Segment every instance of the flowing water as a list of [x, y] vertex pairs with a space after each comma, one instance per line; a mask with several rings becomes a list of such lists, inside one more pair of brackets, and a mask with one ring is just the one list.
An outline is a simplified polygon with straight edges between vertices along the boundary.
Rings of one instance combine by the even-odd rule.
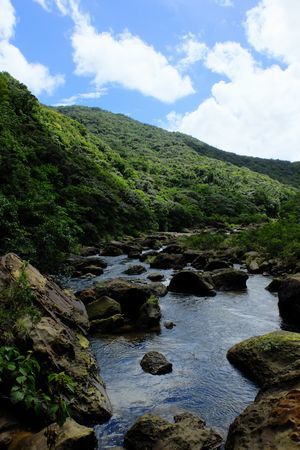
[[[281, 328], [276, 296], [264, 290], [271, 278], [258, 275], [249, 276], [247, 292], [219, 292], [215, 297], [205, 298], [170, 293], [160, 300], [163, 317], [161, 321], [171, 320], [177, 324], [171, 331], [163, 328], [157, 333], [137, 333], [120, 336], [116, 335], [103, 336], [92, 339], [92, 346], [101, 370], [101, 374], [107, 385], [107, 391], [113, 406], [113, 418], [106, 424], [97, 426], [96, 431], [99, 438], [99, 449], [107, 449], [122, 444], [124, 434], [140, 415], [149, 412], [171, 419], [177, 412], [187, 410], [198, 414], [206, 420], [207, 424], [216, 428], [225, 437], [231, 422], [247, 405], [253, 401], [258, 389], [226, 360], [226, 352], [232, 345], [252, 336], [266, 333]], [[144, 354], [151, 350], [161, 351], [173, 364], [173, 373], [161, 376], [155, 376], [143, 372], [139, 363]], [[99, 280], [120, 276], [129, 264], [140, 263], [122, 256], [105, 258], [109, 265]], [[92, 281], [84, 280], [72, 280], [71, 285], [76, 289], [86, 287]], [[133, 278], [145, 278], [152, 271], [146, 263], [147, 273]], [[164, 271], [167, 283], [173, 271]]]

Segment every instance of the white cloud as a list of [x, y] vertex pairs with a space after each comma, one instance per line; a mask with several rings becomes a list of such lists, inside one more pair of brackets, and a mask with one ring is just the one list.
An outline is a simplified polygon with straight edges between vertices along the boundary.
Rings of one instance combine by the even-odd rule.
[[208, 50], [207, 46], [203, 42], [199, 41], [195, 35], [191, 33], [187, 33], [189, 34], [183, 36], [182, 41], [177, 47], [177, 52], [185, 55], [178, 63], [178, 68], [184, 70], [188, 68], [195, 63], [201, 60], [203, 60]]
[[0, 71], [6, 71], [29, 87], [37, 95], [43, 92], [50, 94], [60, 85], [64, 82], [64, 77], [60, 75], [51, 75], [47, 67], [39, 63], [33, 63], [28, 61], [19, 49], [10, 42], [13, 36], [16, 23], [16, 16], [14, 8], [10, 0], [0, 0], [0, 38], [3, 38], [0, 41]]
[[33, 0], [41, 6], [47, 11], [49, 12], [50, 10], [50, 6], [48, 1], [46, 0]]
[[299, 45], [300, 39], [300, 4], [299, 0], [261, 0], [256, 7], [248, 11], [245, 25], [248, 38], [249, 41], [257, 51], [264, 52], [273, 57], [280, 59], [288, 64], [300, 62], [300, 49]]
[[216, 0], [217, 4], [218, 4], [223, 7], [230, 7], [234, 6], [233, 0]]
[[178, 69], [170, 64], [166, 57], [140, 38], [126, 31], [118, 35], [108, 32], [99, 32], [92, 26], [89, 15], [81, 12], [78, 0], [53, 0], [61, 13], [69, 15], [74, 22], [74, 28], [71, 38], [73, 49], [73, 56], [76, 68], [75, 73], [80, 76], [91, 77], [94, 85], [99, 89], [107, 85], [115, 83], [127, 89], [138, 91], [144, 95], [153, 97], [163, 102], [170, 103], [195, 92], [194, 91], [190, 77], [181, 75]]
[[107, 90], [105, 89], [101, 89], [103, 90], [93, 92], [83, 93], [76, 94], [67, 98], [65, 98], [55, 104], [55, 106], [68, 106], [73, 105], [80, 100], [84, 100], [97, 99], [101, 97], [106, 94]]
[[204, 64], [210, 69], [229, 78], [227, 82], [223, 80], [213, 85], [210, 97], [200, 104], [196, 110], [182, 115], [173, 112], [168, 115], [169, 128], [190, 134], [216, 147], [241, 154], [263, 157], [296, 160], [300, 159], [299, 145], [300, 137], [300, 65], [294, 65], [284, 69], [276, 65], [263, 69], [254, 60], [248, 51], [242, 48], [238, 43], [229, 42], [218, 44], [209, 52]]
[[14, 33], [14, 29], [16, 22], [15, 12], [10, 0], [0, 0], [0, 39], [4, 39], [6, 40], [11, 38], [12, 37]]

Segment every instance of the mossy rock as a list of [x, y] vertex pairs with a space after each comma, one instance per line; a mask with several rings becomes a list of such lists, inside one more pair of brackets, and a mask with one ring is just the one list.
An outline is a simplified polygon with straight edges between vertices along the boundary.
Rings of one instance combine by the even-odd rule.
[[90, 322], [99, 319], [105, 319], [112, 316], [116, 314], [121, 314], [121, 307], [119, 303], [108, 296], [104, 296], [100, 298], [87, 305], [86, 307], [88, 315]]
[[108, 318], [99, 320], [95, 320], [91, 321], [90, 328], [92, 332], [97, 332], [101, 333], [106, 332], [111, 333], [115, 332], [121, 328], [124, 324], [124, 319], [123, 315], [119, 314], [117, 314]]
[[300, 334], [286, 331], [276, 331], [265, 335], [253, 337], [235, 345], [228, 351], [227, 356], [228, 360], [247, 375], [251, 379], [261, 385], [265, 383], [273, 384], [279, 377], [283, 376], [287, 377], [289, 373], [294, 373], [299, 370], [300, 375]]

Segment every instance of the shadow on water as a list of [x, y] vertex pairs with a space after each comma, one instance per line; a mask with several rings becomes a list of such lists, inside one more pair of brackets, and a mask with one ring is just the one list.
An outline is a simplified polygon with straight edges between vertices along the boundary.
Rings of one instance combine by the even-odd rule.
[[[271, 279], [258, 275], [249, 277], [247, 291], [238, 293], [220, 292], [216, 297], [202, 298], [170, 293], [160, 300], [163, 317], [161, 321], [172, 320], [177, 324], [172, 330], [162, 328], [160, 333], [137, 333], [125, 335], [111, 335], [92, 338], [92, 345], [101, 370], [101, 374], [107, 385], [107, 391], [113, 406], [114, 415], [107, 424], [97, 426], [96, 430], [99, 440], [99, 449], [108, 449], [114, 446], [122, 445], [124, 434], [138, 417], [147, 412], [158, 414], [170, 420], [177, 411], [189, 410], [202, 416], [210, 426], [216, 427], [225, 437], [231, 421], [254, 399], [258, 388], [230, 365], [226, 358], [226, 352], [234, 344], [252, 336], [266, 333], [281, 328], [277, 305], [277, 298], [264, 289]], [[151, 350], [159, 350], [173, 363], [173, 373], [161, 376], [153, 376], [142, 371], [139, 363], [144, 354]], [[128, 265], [137, 262], [123, 257], [107, 258], [108, 266], [100, 280], [121, 276]], [[86, 287], [87, 281], [72, 280], [71, 285], [76, 289]], [[145, 279], [149, 273], [149, 265], [143, 263], [148, 272], [141, 277]], [[163, 271], [168, 279], [173, 271]]]

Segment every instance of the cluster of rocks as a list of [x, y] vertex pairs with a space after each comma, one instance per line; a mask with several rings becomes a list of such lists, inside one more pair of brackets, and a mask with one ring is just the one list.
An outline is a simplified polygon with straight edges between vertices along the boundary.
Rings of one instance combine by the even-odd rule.
[[257, 383], [261, 388], [255, 400], [233, 423], [230, 427], [225, 450], [234, 450], [249, 449], [253, 450], [270, 449], [295, 450], [299, 448], [300, 442], [300, 334], [286, 331], [278, 331], [265, 335], [251, 338], [236, 345], [229, 350], [227, 355], [230, 362], [246, 374], [249, 378]]
[[122, 332], [130, 330], [134, 327], [142, 329], [153, 329], [158, 327], [160, 322], [161, 314], [158, 297], [166, 294], [166, 287], [160, 283], [139, 283], [120, 278], [115, 279], [96, 284], [92, 287], [77, 293], [77, 297], [86, 305], [87, 312], [89, 317], [91, 330], [99, 332]]

